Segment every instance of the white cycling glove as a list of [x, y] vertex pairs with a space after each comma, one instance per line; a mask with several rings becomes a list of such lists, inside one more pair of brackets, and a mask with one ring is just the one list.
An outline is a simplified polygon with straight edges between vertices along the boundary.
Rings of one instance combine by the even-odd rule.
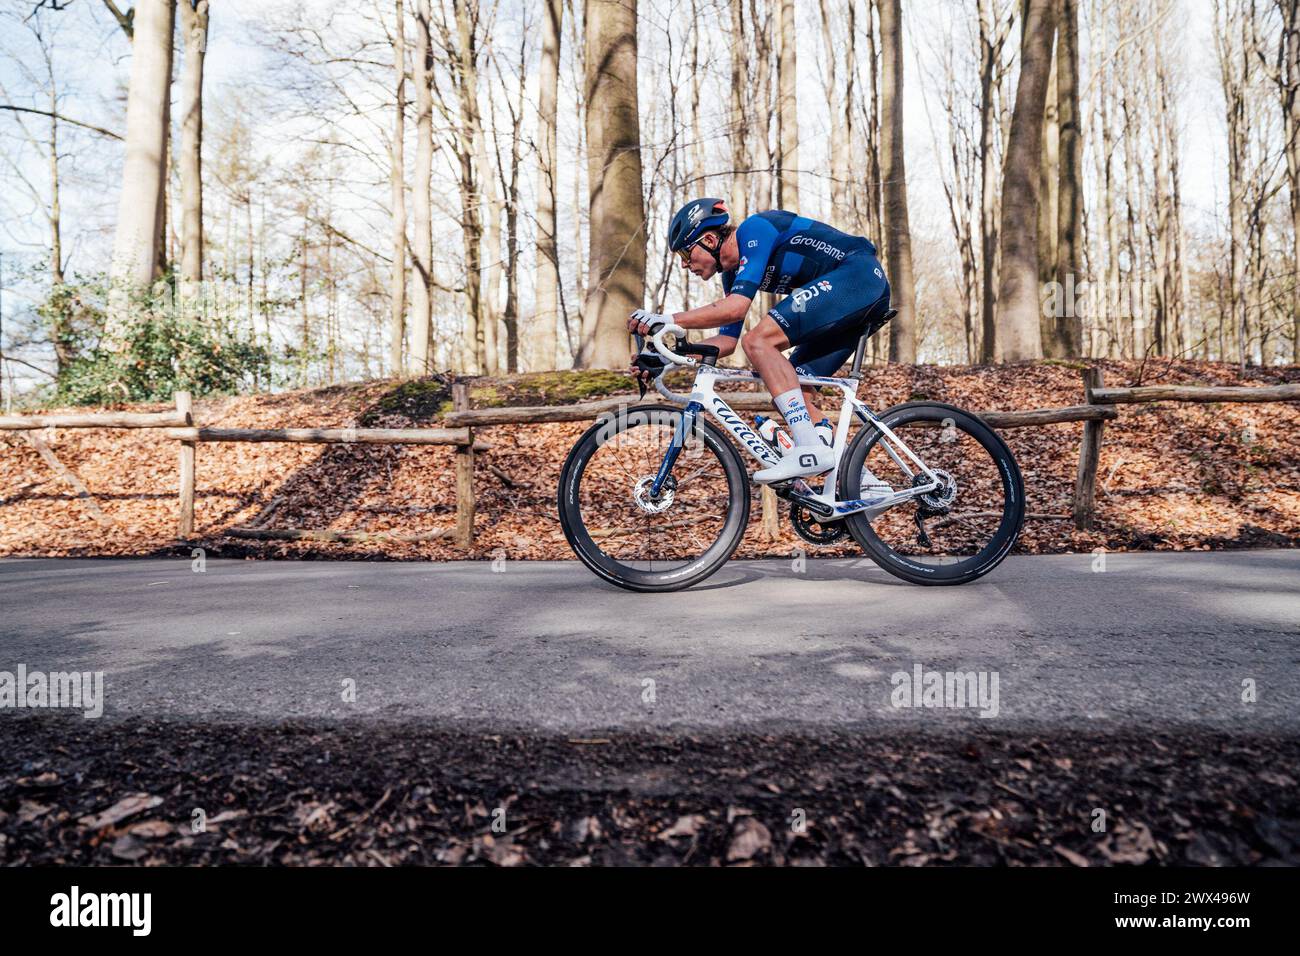
[[631, 314], [631, 318], [647, 326], [649, 330], [648, 335], [653, 335], [660, 331], [664, 326], [672, 324], [669, 316], [651, 312], [641, 309], [637, 309]]

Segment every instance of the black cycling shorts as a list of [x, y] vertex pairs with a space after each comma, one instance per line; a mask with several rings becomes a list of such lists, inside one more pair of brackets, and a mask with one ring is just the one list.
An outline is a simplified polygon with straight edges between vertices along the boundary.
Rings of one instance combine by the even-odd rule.
[[890, 287], [877, 256], [863, 250], [851, 254], [836, 268], [791, 293], [767, 313], [786, 333], [788, 341], [795, 347], [789, 358], [799, 374], [828, 377], [840, 369], [853, 353], [869, 319], [882, 317], [889, 305]]

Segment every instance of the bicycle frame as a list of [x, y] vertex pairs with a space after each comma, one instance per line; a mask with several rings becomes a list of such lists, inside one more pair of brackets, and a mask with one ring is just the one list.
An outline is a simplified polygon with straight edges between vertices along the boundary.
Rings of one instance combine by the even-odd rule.
[[[928, 466], [915, 455], [909, 447], [856, 396], [859, 379], [799, 375], [799, 385], [834, 387], [840, 391], [842, 399], [833, 445], [835, 465], [826, 476], [820, 492], [813, 492], [800, 478], [795, 481], [808, 491], [793, 495], [798, 499], [817, 503], [837, 519], [863, 511], [874, 517], [892, 507], [939, 488], [942, 483]], [[668, 400], [685, 405], [681, 423], [650, 489], [651, 497], [658, 497], [673, 468], [687, 435], [694, 430], [697, 417], [702, 410], [734, 436], [750, 455], [765, 465], [777, 464], [779, 455], [715, 392], [718, 382], [762, 382], [761, 377], [749, 370], [719, 368], [699, 363], [690, 396], [682, 396], [667, 389], [661, 375], [655, 382], [656, 390]], [[929, 482], [896, 491], [884, 500], [864, 499], [839, 500], [834, 496], [842, 459], [848, 444], [850, 424], [855, 415], [864, 423], [877, 428], [883, 437], [881, 443], [890, 457], [913, 483], [918, 470]], [[905, 462], [903, 456], [912, 462], [916, 471]]]

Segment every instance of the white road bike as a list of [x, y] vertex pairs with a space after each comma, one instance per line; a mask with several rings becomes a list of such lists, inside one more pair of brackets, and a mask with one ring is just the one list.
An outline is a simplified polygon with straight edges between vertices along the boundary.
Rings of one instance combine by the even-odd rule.
[[[558, 491], [559, 515], [566, 538], [577, 556], [600, 578], [625, 589], [646, 592], [672, 591], [698, 584], [719, 569], [736, 550], [748, 525], [754, 486], [743, 462], [742, 451], [764, 466], [778, 462], [780, 450], [767, 442], [717, 394], [718, 385], [762, 383], [755, 372], [717, 367], [717, 348], [688, 344], [684, 330], [670, 325], [652, 336], [649, 343], [666, 364], [655, 380], [655, 389], [674, 405], [637, 405], [606, 414], [577, 441], [563, 466]], [[891, 574], [917, 585], [951, 585], [972, 582], [997, 566], [1017, 541], [1025, 511], [1022, 477], [1014, 457], [1001, 437], [974, 414], [947, 404], [923, 400], [893, 406], [878, 416], [857, 397], [866, 340], [895, 315], [891, 310], [867, 323], [847, 378], [799, 376], [801, 385], [839, 390], [841, 402], [833, 443], [836, 466], [823, 477], [775, 483], [772, 490], [790, 504], [790, 518], [798, 535], [813, 545], [830, 545], [849, 534], [869, 557]], [[663, 371], [674, 366], [693, 366], [697, 373], [689, 396], [675, 393], [665, 386]], [[878, 482], [890, 485], [882, 498]]]

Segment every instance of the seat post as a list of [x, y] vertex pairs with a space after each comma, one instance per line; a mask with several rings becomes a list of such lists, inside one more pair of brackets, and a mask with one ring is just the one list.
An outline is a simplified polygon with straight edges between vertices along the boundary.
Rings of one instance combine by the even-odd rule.
[[859, 341], [850, 373], [850, 377], [855, 378], [859, 377], [868, 339], [897, 315], [897, 310], [887, 308], [883, 316], [877, 320], [869, 320]]
[[859, 377], [867, 343], [870, 336], [870, 331], [866, 331], [860, 338], [857, 347], [849, 375], [849, 377], [855, 379]]

